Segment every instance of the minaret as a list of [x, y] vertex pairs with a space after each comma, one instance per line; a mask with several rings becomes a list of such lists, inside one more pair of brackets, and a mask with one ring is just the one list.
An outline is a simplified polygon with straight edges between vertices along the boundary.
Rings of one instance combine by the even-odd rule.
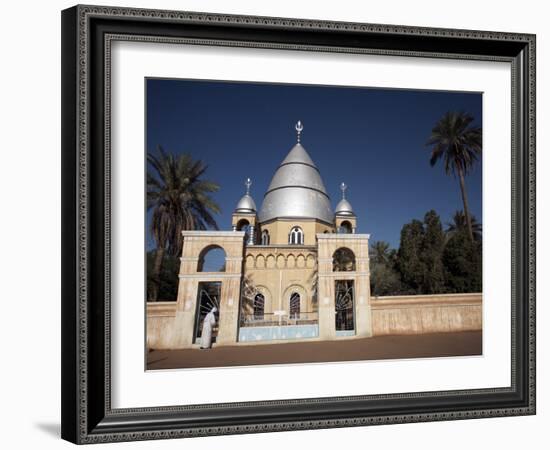
[[247, 178], [245, 182], [246, 192], [244, 196], [239, 201], [232, 215], [232, 225], [233, 231], [240, 231], [247, 230], [247, 245], [255, 245], [255, 230], [257, 219], [257, 214], [256, 205], [250, 193], [252, 182], [250, 178]]
[[342, 193], [342, 198], [336, 207], [335, 212], [335, 225], [338, 232], [345, 233], [355, 233], [356, 231], [357, 221], [356, 216], [350, 203], [346, 198], [346, 191], [348, 187], [343, 181], [340, 185], [340, 189]]

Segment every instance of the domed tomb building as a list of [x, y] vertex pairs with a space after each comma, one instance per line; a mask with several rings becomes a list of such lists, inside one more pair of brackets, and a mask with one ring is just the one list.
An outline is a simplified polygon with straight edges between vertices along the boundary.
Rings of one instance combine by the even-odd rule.
[[302, 144], [303, 125], [299, 121], [295, 127], [297, 135], [295, 143], [276, 170], [259, 209], [251, 193], [251, 179], [246, 180], [246, 193], [237, 203], [232, 214], [232, 231], [185, 231], [180, 271], [176, 315], [171, 331], [163, 344], [156, 343], [156, 347], [177, 348], [199, 347], [202, 319], [215, 305], [217, 321], [214, 345], [228, 345], [238, 343], [256, 344], [292, 340], [326, 340], [365, 337], [372, 336], [369, 281], [368, 234], [356, 234], [357, 219], [350, 202], [346, 197], [346, 184], [341, 184], [342, 197], [334, 210], [318, 168]]

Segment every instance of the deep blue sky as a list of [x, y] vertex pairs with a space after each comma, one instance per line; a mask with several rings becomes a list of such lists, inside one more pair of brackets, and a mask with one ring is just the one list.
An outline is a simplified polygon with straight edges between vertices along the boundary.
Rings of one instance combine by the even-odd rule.
[[[474, 116], [477, 125], [481, 125], [483, 96], [479, 93], [446, 92], [271, 84], [148, 79], [146, 83], [147, 93], [146, 149], [152, 150], [159, 144], [169, 152], [188, 153], [208, 164], [207, 178], [220, 184], [221, 190], [213, 196], [223, 210], [216, 220], [221, 230], [231, 229], [231, 212], [244, 192], [244, 180], [249, 176], [253, 181], [251, 192], [259, 209], [273, 173], [296, 141], [295, 123], [299, 118], [303, 123], [302, 143], [318, 167], [334, 207], [341, 197], [339, 185], [343, 180], [349, 186], [347, 196], [358, 217], [358, 233], [371, 233], [371, 241], [384, 240], [398, 248], [401, 226], [415, 218], [422, 219], [427, 210], [436, 209], [445, 225], [456, 210], [463, 209], [458, 180], [445, 174], [441, 161], [433, 169], [429, 164], [430, 150], [425, 144], [436, 121], [449, 110], [466, 111]], [[481, 165], [481, 160], [465, 181], [472, 213], [482, 222]]]

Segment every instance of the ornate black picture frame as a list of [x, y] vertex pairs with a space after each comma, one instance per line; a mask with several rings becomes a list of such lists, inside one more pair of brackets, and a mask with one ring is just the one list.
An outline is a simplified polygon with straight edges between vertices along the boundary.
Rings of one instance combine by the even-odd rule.
[[[62, 12], [62, 438], [79, 444], [90, 443], [322, 428], [535, 414], [535, 35], [290, 19], [88, 6], [76, 6]], [[512, 212], [512, 261], [511, 386], [483, 389], [340, 397], [129, 409], [111, 408], [110, 297], [110, 45], [117, 40], [250, 47], [254, 48], [353, 53], [510, 62], [512, 69]]]

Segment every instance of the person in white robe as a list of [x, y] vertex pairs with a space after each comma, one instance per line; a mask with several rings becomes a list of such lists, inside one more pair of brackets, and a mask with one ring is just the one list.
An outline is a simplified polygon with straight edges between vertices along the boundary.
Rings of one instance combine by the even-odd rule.
[[212, 332], [214, 325], [215, 327], [216, 321], [215, 312], [217, 311], [217, 307], [213, 307], [211, 311], [205, 316], [203, 323], [201, 335], [201, 340], [200, 349], [206, 349], [211, 348], [212, 344]]

